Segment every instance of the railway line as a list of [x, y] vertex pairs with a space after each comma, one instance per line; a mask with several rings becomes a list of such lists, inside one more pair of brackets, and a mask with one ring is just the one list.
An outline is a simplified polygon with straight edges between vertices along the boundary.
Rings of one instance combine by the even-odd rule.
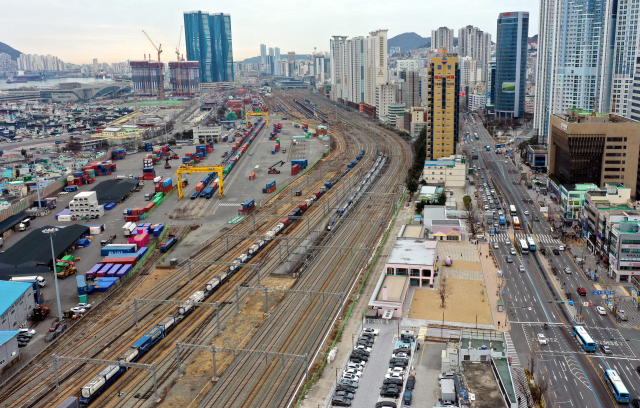
[[[215, 407], [223, 400], [226, 407], [276, 407], [289, 406], [294, 400], [306, 370], [306, 366], [294, 360], [281, 361], [254, 354], [239, 356], [212, 389], [207, 393], [199, 407]], [[325, 339], [325, 335], [333, 325], [335, 317], [343, 305], [316, 299], [310, 300], [303, 295], [291, 294], [272, 313], [259, 332], [247, 345], [248, 349], [309, 356], [309, 366], [314, 363]], [[369, 255], [373, 250], [387, 223], [383, 221], [360, 223], [340, 230], [328, 240], [332, 246], [356, 247], [364, 250], [361, 256], [335, 251], [323, 251], [297, 283], [296, 289], [330, 292], [350, 292], [360, 269], [366, 266]], [[394, 187], [402, 184], [406, 169], [411, 160], [410, 148], [396, 136], [380, 129], [374, 128], [368, 142], [367, 150], [373, 150], [377, 144], [380, 150], [389, 157], [386, 171], [372, 188], [372, 193], [383, 194], [393, 193]], [[373, 214], [382, 219], [390, 219], [395, 207], [379, 197], [392, 197], [384, 195], [361, 200], [353, 213], [353, 218], [365, 218]], [[351, 127], [348, 131], [353, 135], [365, 135], [357, 129], [364, 120], [356, 114], [340, 114], [344, 115], [337, 126]], [[328, 104], [320, 99], [318, 103]]]
[[[54, 381], [51, 371], [51, 354], [83, 357], [112, 358], [127, 347], [135, 339], [156, 323], [156, 317], [171, 311], [171, 306], [141, 307], [140, 312], [143, 316], [139, 329], [134, 327], [130, 310], [132, 294], [144, 283], [144, 279], [135, 279], [95, 312], [93, 316], [67, 332], [56, 345], [41, 356], [18, 376], [9, 381], [3, 388], [0, 401], [15, 407], [53, 405], [69, 395], [78, 394], [79, 387], [101, 368], [96, 366], [65, 364], [60, 368], [62, 388], [59, 392], [54, 392]], [[144, 292], [141, 297], [147, 298], [184, 300], [196, 285], [202, 285], [223, 268], [212, 266], [203, 266], [192, 270], [193, 283], [189, 285], [185, 266], [159, 284]], [[210, 311], [198, 310], [190, 316], [191, 326], [180, 331], [181, 339], [206, 337], [216, 328], [207, 317], [211, 317]], [[235, 253], [227, 253], [225, 240], [220, 238], [193, 259], [201, 261], [231, 261]], [[236, 275], [225, 291], [219, 291], [211, 301], [228, 297], [235, 284], [257, 285], [257, 278], [251, 270], [245, 269]], [[257, 224], [253, 232], [253, 223], [246, 220], [231, 231], [235, 234], [261, 234], [273, 224], [273, 220], [265, 219]], [[353, 158], [360, 145], [347, 146], [344, 140], [338, 139], [336, 150], [337, 160], [345, 163]], [[150, 361], [154, 358], [160, 358], [178, 336], [178, 332], [172, 332], [163, 343], [166, 347], [154, 349], [145, 359]], [[317, 170], [327, 177], [335, 176], [338, 172], [335, 168], [335, 162], [321, 163]], [[310, 183], [310, 188], [305, 188], [301, 178], [292, 183], [289, 189], [299, 189], [308, 192], [315, 190], [321, 182]], [[172, 370], [170, 358], [159, 362], [161, 380]], [[300, 222], [287, 232], [295, 239], [306, 234]], [[239, 249], [251, 243], [250, 239], [233, 238], [228, 245]], [[311, 214], [314, 223], [318, 223], [323, 217], [319, 206]], [[272, 213], [274, 206], [268, 202], [259, 212]], [[270, 251], [264, 250], [255, 261], [267, 258]], [[104, 393], [102, 401], [107, 402], [110, 393]], [[282, 191], [283, 196], [289, 195], [290, 191]], [[147, 263], [145, 267], [150, 268], [154, 263]], [[145, 392], [130, 395], [147, 395]], [[140, 382], [126, 379], [133, 384]], [[226, 312], [234, 308], [226, 306]], [[189, 358], [189, 353], [185, 351], [185, 358]], [[20, 390], [29, 392], [19, 395]], [[336, 197], [333, 206], [339, 202]], [[105, 313], [96, 316], [101, 310]], [[221, 322], [226, 318], [221, 315]], [[93, 336], [86, 336], [89, 331]], [[271, 264], [276, 258], [272, 257]]]

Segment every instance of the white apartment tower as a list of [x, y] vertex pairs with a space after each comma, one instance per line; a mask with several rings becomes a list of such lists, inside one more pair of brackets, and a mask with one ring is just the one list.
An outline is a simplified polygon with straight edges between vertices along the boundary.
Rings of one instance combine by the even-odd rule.
[[331, 99], [335, 101], [341, 99], [345, 100], [346, 92], [342, 91], [346, 84], [346, 67], [347, 63], [346, 56], [347, 55], [346, 48], [347, 36], [334, 36], [330, 41], [330, 59], [331, 81], [331, 90], [330, 95]]
[[436, 49], [447, 48], [448, 52], [454, 52], [454, 46], [453, 44], [454, 40], [454, 30], [446, 27], [441, 27], [436, 30], [432, 30], [431, 41], [431, 48], [435, 50]]
[[387, 34], [388, 30], [384, 29], [370, 32], [370, 36], [365, 39], [365, 77], [366, 83], [365, 85], [364, 102], [375, 107], [376, 99], [375, 93], [378, 85], [384, 84], [388, 82], [388, 73]]
[[373, 106], [376, 106], [376, 117], [379, 119], [389, 115], [389, 105], [396, 102], [396, 97], [398, 88], [395, 84], [389, 83], [384, 83], [377, 86], [375, 90], [375, 102]]
[[486, 81], [487, 65], [491, 57], [491, 34], [484, 32], [478, 28], [469, 25], [458, 30], [458, 54], [462, 56], [467, 56], [478, 61], [479, 65], [482, 70], [482, 81]]
[[347, 80], [346, 85], [346, 100], [355, 103], [359, 103], [364, 101], [365, 93], [364, 76], [365, 52], [364, 37], [357, 37], [351, 39], [346, 42], [346, 48], [347, 52], [346, 61]]

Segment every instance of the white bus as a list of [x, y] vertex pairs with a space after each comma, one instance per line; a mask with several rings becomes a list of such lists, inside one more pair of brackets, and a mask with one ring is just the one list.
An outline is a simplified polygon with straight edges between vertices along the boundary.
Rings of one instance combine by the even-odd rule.
[[529, 253], [529, 249], [527, 243], [528, 242], [524, 239], [520, 239], [519, 242], [520, 246], [520, 250], [522, 254], [526, 254]]
[[532, 237], [527, 237], [527, 243], [530, 251], [535, 251], [536, 249], [536, 245]]
[[518, 215], [517, 214], [517, 213], [515, 205], [510, 205], [510, 212], [512, 216]]

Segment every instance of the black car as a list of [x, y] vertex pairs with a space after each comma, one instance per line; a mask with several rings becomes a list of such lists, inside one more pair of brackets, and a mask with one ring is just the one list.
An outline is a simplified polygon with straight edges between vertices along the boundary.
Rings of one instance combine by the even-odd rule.
[[382, 402], [377, 402], [375, 406], [377, 408], [397, 408], [397, 406], [395, 402], [389, 401], [380, 401]]
[[630, 401], [630, 406], [634, 408], [640, 408], [640, 399], [634, 399]]
[[406, 389], [411, 390], [413, 390], [415, 387], [415, 376], [412, 375], [408, 377], [406, 385]]
[[346, 398], [332, 398], [331, 404], [335, 406], [339, 406], [350, 407], [351, 405], [351, 400]]
[[341, 391], [345, 391], [347, 392], [354, 393], [356, 392], [356, 388], [348, 385], [338, 385], [335, 390], [336, 392]]
[[558, 249], [556, 248], [555, 247], [552, 251], [554, 255], [559, 255], [560, 253]]
[[[365, 355], [352, 353], [352, 354], [350, 357], [351, 361], [358, 362], [365, 361], [363, 362], [368, 362], [369, 358], [369, 356]], [[358, 361], [359, 360], [361, 361]]]
[[405, 353], [410, 356], [411, 354], [411, 349], [409, 348], [404, 347], [400, 347], [393, 350], [393, 354], [404, 353]]
[[352, 352], [352, 354], [357, 354], [361, 355], [370, 356], [370, 352], [366, 350], [362, 349], [354, 349]]
[[369, 347], [373, 346], [374, 342], [373, 341], [366, 338], [361, 338], [356, 342], [359, 344], [367, 345]]
[[383, 380], [383, 387], [386, 385], [391, 385], [391, 384], [395, 385], [402, 386], [403, 382], [402, 379], [398, 378], [388, 378]]
[[389, 387], [387, 388], [383, 388], [380, 393], [380, 396], [385, 397], [394, 398], [398, 398], [400, 395], [400, 388], [394, 387]]
[[353, 399], [354, 395], [353, 393], [346, 391], [336, 391], [333, 396], [333, 398], [339, 398], [351, 400]]
[[389, 364], [389, 368], [397, 367], [401, 367], [403, 368], [407, 367], [409, 361], [403, 360], [391, 359], [397, 361], [390, 361]]
[[375, 340], [375, 334], [368, 332], [363, 332], [360, 334], [360, 338], [367, 337], [373, 340], [374, 338]]

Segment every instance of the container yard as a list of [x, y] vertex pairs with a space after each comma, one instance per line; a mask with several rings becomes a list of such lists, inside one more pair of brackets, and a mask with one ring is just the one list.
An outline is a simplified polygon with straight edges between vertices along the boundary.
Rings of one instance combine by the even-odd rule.
[[[341, 309], [387, 224], [381, 223], [352, 222], [374, 213], [390, 219], [394, 209], [389, 198], [366, 200], [367, 192], [394, 193], [412, 153], [393, 133], [374, 128], [378, 142], [360, 130], [362, 118], [355, 114], [349, 119], [355, 124], [335, 124], [331, 142], [319, 126], [338, 120], [318, 105], [307, 105], [322, 112], [318, 121], [292, 109], [307, 98], [300, 95], [278, 93], [264, 101], [251, 95], [229, 104], [234, 114], [275, 108], [275, 104], [301, 118], [299, 123], [275, 114], [254, 134], [231, 127], [226, 142], [188, 146], [172, 151], [146, 151], [120, 159], [119, 152], [108, 159], [117, 166], [107, 178], [134, 180], [133, 190], [120, 204], [98, 202], [105, 214], [96, 220], [81, 220], [98, 234], [72, 251], [80, 280], [60, 280], [64, 310], [84, 299], [95, 306], [30, 365], [23, 366], [42, 347], [52, 316], [38, 325], [38, 336], [23, 350], [25, 362], [5, 374], [0, 403], [23, 406], [56, 406], [71, 396], [84, 406], [154, 406], [157, 398], [172, 406], [191, 404], [194, 395], [201, 406], [214, 406], [219, 399], [234, 407], [285, 405], [296, 396], [305, 375], [305, 363], [268, 357], [239, 353], [234, 362], [224, 347], [225, 343], [238, 348], [276, 350], [294, 355], [314, 356]], [[41, 370], [41, 363], [50, 365], [53, 352], [56, 356], [115, 359], [119, 358], [144, 364], [156, 362], [156, 388], [150, 375], [125, 367], [58, 362], [60, 390], [56, 391], [52, 370]], [[164, 198], [165, 189], [178, 183], [174, 168], [164, 168], [165, 162], [178, 167], [221, 166], [228, 170], [220, 176], [217, 172], [183, 174], [184, 198], [179, 202], [176, 191]], [[287, 290], [293, 286], [297, 290], [344, 294], [342, 298], [324, 299], [318, 296], [270, 294], [265, 304], [264, 295], [235, 287]], [[178, 350], [182, 367], [176, 365], [175, 342], [186, 338], [220, 348], [211, 367], [211, 354], [188, 348]], [[78, 194], [89, 192], [99, 184], [73, 184], [74, 192], [58, 196], [58, 213]], [[53, 213], [32, 220], [32, 228], [59, 224]], [[55, 305], [51, 284], [44, 288], [45, 306]], [[134, 299], [173, 300], [176, 304], [132, 303]], [[5, 246], [9, 248], [17, 242], [17, 233], [8, 237]], [[319, 245], [308, 252], [293, 249], [300, 245]], [[81, 195], [93, 204], [100, 192]], [[290, 277], [284, 280], [268, 277], [274, 272]], [[221, 198], [216, 184], [223, 182], [225, 195]], [[213, 376], [221, 376], [215, 386], [208, 380]], [[220, 308], [196, 307], [207, 304], [220, 304]], [[354, 249], [342, 251], [321, 248], [341, 247]], [[260, 272], [244, 265], [260, 264]], [[90, 324], [94, 338], [84, 335]], [[250, 395], [240, 392], [248, 386], [254, 391]], [[165, 152], [180, 158], [166, 160]], [[332, 232], [327, 234], [327, 224], [332, 221]], [[250, 117], [252, 124], [265, 119]], [[272, 316], [265, 325], [265, 311]], [[185, 375], [178, 380], [178, 369]]]

